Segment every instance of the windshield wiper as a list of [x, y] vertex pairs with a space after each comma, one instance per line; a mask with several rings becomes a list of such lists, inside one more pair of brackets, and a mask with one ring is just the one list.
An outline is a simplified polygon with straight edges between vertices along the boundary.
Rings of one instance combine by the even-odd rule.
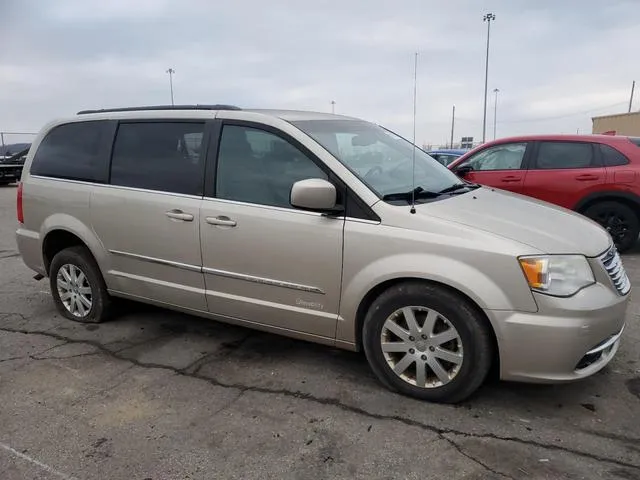
[[433, 192], [424, 190], [422, 187], [419, 186], [414, 189], [410, 191], [404, 192], [397, 192], [384, 195], [381, 199], [386, 201], [405, 200], [409, 203], [412, 199], [427, 198], [435, 198], [441, 195], [439, 192]]
[[458, 183], [451, 185], [451, 186], [439, 191], [438, 193], [441, 194], [445, 194], [454, 192], [463, 189], [467, 188], [470, 189], [475, 189], [480, 187], [481, 186], [477, 184], [465, 183]]

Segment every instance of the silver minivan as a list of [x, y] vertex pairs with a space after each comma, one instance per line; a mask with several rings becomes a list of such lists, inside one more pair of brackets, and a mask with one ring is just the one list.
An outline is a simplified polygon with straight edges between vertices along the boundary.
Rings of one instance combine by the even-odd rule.
[[531, 382], [560, 382], [584, 378], [603, 368], [615, 356], [623, 330], [630, 283], [608, 233], [585, 217], [538, 201], [463, 181], [411, 143], [377, 125], [350, 117], [298, 111], [248, 110], [216, 104], [211, 106], [148, 107], [90, 111], [47, 125], [32, 144], [19, 185], [17, 245], [27, 266], [49, 279], [54, 302], [63, 316], [80, 322], [99, 322], [109, 318], [116, 297], [142, 301], [195, 315], [352, 350], [363, 350], [378, 379], [391, 390], [431, 401], [456, 402], [465, 399], [480, 386], [493, 366], [502, 379]]

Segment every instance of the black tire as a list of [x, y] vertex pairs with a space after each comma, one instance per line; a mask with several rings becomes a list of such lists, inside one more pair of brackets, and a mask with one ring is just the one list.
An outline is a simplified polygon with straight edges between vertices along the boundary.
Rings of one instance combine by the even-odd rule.
[[623, 252], [627, 251], [634, 246], [640, 234], [640, 222], [637, 215], [632, 208], [622, 203], [615, 201], [602, 201], [587, 208], [584, 215], [598, 223], [609, 231], [619, 252]]
[[[490, 369], [493, 357], [493, 343], [487, 320], [462, 296], [446, 288], [424, 282], [403, 282], [390, 288], [379, 296], [371, 305], [366, 315], [363, 327], [363, 344], [366, 356], [373, 371], [381, 382], [388, 388], [406, 395], [427, 401], [447, 403], [457, 403], [467, 398], [479, 388], [484, 381]], [[384, 324], [388, 318], [398, 310], [408, 306], [425, 307], [436, 311], [456, 329], [463, 348], [463, 359], [458, 371], [449, 382], [439, 386], [421, 387], [412, 384], [396, 375], [388, 363], [382, 350], [381, 339]]]
[[[49, 274], [51, 292], [57, 309], [65, 318], [82, 323], [99, 323], [108, 319], [112, 310], [112, 301], [99, 268], [89, 251], [84, 246], [75, 246], [61, 250], [55, 255], [51, 263]], [[64, 304], [58, 288], [58, 275], [61, 268], [66, 265], [76, 266], [85, 276], [90, 290], [91, 305], [85, 315], [79, 316], [73, 314]]]

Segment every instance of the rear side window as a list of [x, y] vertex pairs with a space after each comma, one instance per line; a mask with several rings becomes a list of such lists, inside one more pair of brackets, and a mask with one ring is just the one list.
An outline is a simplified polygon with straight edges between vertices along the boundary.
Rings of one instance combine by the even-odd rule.
[[600, 150], [602, 158], [603, 164], [609, 167], [625, 165], [629, 163], [627, 157], [617, 150], [609, 146], [610, 145], [600, 144]]
[[540, 142], [538, 152], [535, 164], [537, 169], [569, 169], [582, 168], [594, 166], [592, 145], [590, 143], [570, 142]]
[[640, 137], [629, 137], [629, 140], [637, 146], [640, 147]]
[[204, 166], [202, 151], [204, 128], [204, 122], [136, 122], [136, 123], [120, 123], [116, 136], [111, 163], [110, 183], [116, 185], [175, 193], [195, 195], [203, 195]]
[[108, 157], [112, 131], [109, 121], [91, 121], [65, 124], [54, 128], [48, 133], [40, 144], [35, 154], [30, 173], [34, 175], [103, 183], [107, 182], [108, 172]]

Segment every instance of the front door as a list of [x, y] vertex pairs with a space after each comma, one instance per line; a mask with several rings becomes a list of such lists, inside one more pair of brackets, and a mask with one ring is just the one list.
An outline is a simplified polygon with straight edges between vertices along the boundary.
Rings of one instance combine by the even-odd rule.
[[105, 276], [109, 288], [118, 292], [188, 309], [206, 311], [203, 276], [201, 270], [199, 227], [200, 206], [202, 201], [204, 173], [204, 160], [201, 150], [205, 125], [201, 122], [154, 121], [150, 122], [120, 122], [113, 150], [110, 175], [110, 185], [94, 187], [91, 199], [92, 226], [109, 253], [109, 263]]
[[344, 220], [296, 209], [289, 202], [291, 187], [295, 181], [310, 178], [328, 178], [318, 160], [291, 139], [275, 130], [266, 130], [258, 125], [236, 122], [223, 124], [219, 144], [214, 195], [203, 200], [200, 217], [202, 255], [208, 305], [212, 313], [287, 330], [334, 339], [340, 298]]
[[478, 152], [469, 158], [461, 166], [468, 166], [473, 169], [464, 176], [465, 180], [483, 185], [511, 191], [521, 194], [526, 173], [524, 165], [525, 154], [527, 153], [528, 143], [524, 142], [506, 143], [492, 146]]

